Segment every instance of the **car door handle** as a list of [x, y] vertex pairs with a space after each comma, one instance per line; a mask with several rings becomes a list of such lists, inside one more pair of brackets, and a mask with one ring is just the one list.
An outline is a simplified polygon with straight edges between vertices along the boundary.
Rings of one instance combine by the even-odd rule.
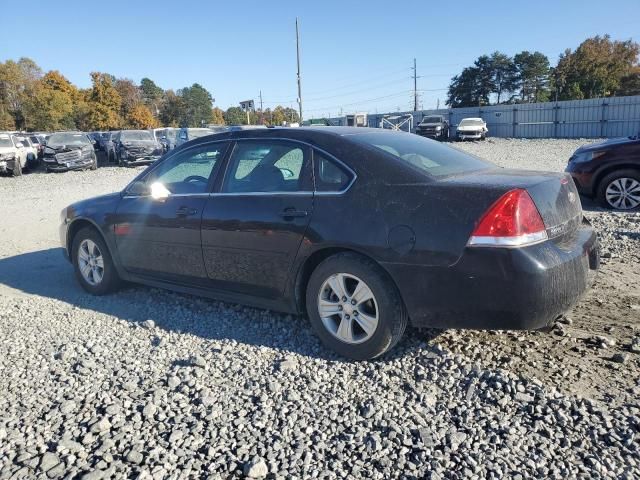
[[280, 212], [280, 216], [286, 219], [298, 218], [302, 218], [307, 216], [309, 212], [301, 210], [298, 210], [292, 207], [288, 207], [290, 208], [286, 208]]
[[176, 211], [176, 215], [180, 217], [184, 217], [196, 215], [197, 211], [198, 210], [184, 206], [181, 207], [179, 207]]

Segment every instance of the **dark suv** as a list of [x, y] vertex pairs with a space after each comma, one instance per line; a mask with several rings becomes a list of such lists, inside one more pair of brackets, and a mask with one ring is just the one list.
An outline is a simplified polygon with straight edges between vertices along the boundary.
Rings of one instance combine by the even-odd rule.
[[415, 133], [422, 136], [439, 140], [445, 140], [449, 138], [449, 124], [443, 115], [430, 115], [424, 117], [418, 125], [416, 125]]
[[122, 130], [116, 134], [114, 141], [114, 148], [117, 161], [120, 166], [124, 166], [154, 163], [163, 153], [163, 147], [154, 137], [151, 132], [144, 130]]
[[630, 210], [640, 207], [640, 135], [637, 136], [613, 139], [598, 143], [585, 145], [576, 150], [569, 160], [566, 171], [571, 174], [580, 193], [589, 197], [595, 197], [603, 207], [621, 210]]

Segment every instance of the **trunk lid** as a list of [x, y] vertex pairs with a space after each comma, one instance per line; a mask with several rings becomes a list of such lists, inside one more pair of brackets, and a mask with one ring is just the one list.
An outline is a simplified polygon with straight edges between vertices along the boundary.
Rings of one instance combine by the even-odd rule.
[[564, 173], [544, 172], [510, 169], [492, 169], [461, 176], [453, 177], [443, 180], [442, 183], [453, 184], [463, 187], [478, 187], [482, 186], [495, 193], [495, 201], [503, 194], [513, 189], [519, 188], [524, 189], [528, 192], [535, 204], [543, 220], [549, 238], [561, 241], [578, 229], [582, 221], [582, 208], [579, 196], [574, 183], [569, 174]]

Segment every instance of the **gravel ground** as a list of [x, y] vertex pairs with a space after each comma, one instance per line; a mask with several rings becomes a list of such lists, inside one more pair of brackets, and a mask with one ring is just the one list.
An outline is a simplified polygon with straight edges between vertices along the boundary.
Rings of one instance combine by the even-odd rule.
[[[17, 179], [0, 177], [0, 203], [4, 208], [0, 239], [0, 478], [380, 478], [637, 478], [640, 474], [639, 436], [640, 432], [640, 292], [640, 213], [614, 214], [585, 202], [585, 213], [601, 233], [605, 258], [596, 286], [550, 333], [524, 332], [409, 331], [404, 341], [389, 355], [375, 362], [345, 362], [323, 349], [311, 331], [306, 319], [134, 286], [108, 297], [90, 297], [80, 289], [58, 246], [59, 211], [72, 201], [121, 189], [138, 170], [102, 168], [94, 172], [26, 175]], [[485, 142], [454, 145], [507, 167], [562, 170], [568, 157], [583, 141], [490, 139]]]

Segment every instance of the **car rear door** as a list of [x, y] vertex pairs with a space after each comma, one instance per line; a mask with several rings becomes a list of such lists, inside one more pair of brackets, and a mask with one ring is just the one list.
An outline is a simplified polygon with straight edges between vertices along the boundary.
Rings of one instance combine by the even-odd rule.
[[209, 197], [209, 193], [228, 147], [229, 142], [212, 142], [185, 150], [169, 157], [152, 169], [143, 179], [142, 194], [128, 193], [122, 199], [118, 207], [114, 228], [119, 256], [123, 267], [131, 273], [154, 277], [165, 280], [192, 283], [208, 283], [203, 261], [200, 228], [203, 211]]
[[237, 140], [227, 162], [226, 172], [217, 192], [212, 194], [205, 207], [202, 222], [202, 242], [205, 267], [209, 278], [215, 287], [232, 292], [277, 300], [282, 295], [290, 271], [312, 215], [314, 199], [311, 156], [309, 146], [291, 141], [278, 139], [262, 139], [258, 140]]

